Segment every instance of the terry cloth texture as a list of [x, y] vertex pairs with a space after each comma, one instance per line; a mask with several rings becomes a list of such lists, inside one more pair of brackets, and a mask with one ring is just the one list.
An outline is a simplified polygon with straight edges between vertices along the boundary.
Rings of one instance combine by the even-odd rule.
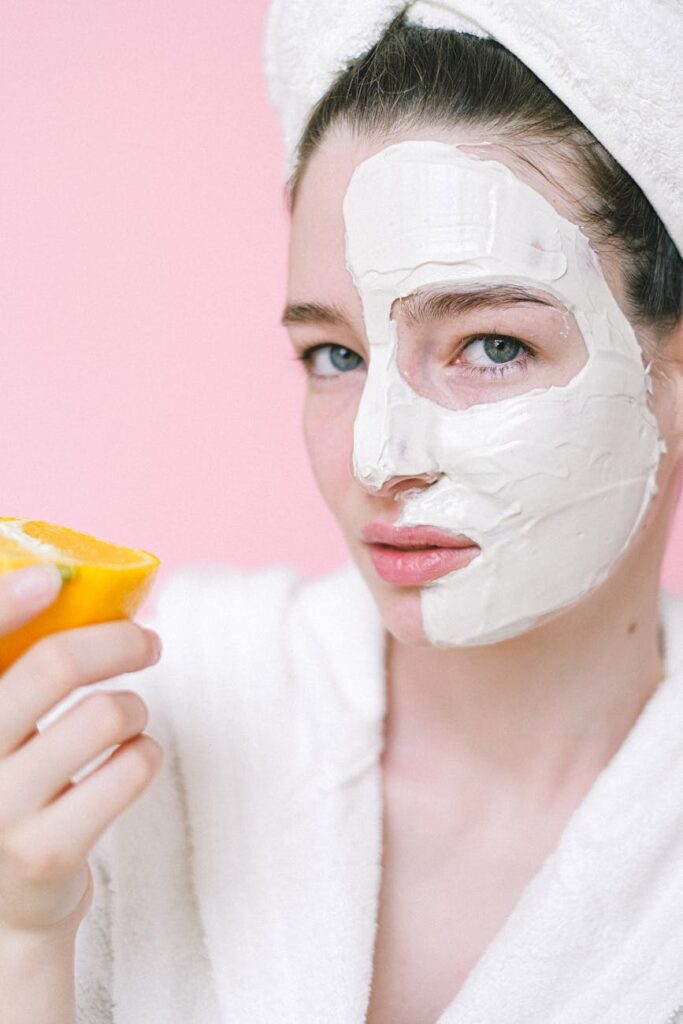
[[683, 108], [683, 0], [605, 0], [601, 3], [587, 0], [412, 0], [272, 0], [267, 26], [265, 62], [271, 97], [279, 113], [284, 133], [288, 174], [292, 170], [296, 145], [310, 112], [341, 71], [374, 44], [392, 19], [404, 9], [410, 21], [494, 38], [518, 57], [562, 100], [631, 175], [649, 199], [679, 249], [683, 253]]
[[[77, 936], [78, 1024], [363, 1024], [369, 996], [381, 876], [382, 812], [381, 756], [385, 707], [384, 632], [373, 599], [353, 566], [321, 579], [306, 582], [286, 568], [244, 573], [202, 564], [178, 570], [160, 590], [156, 618], [139, 619], [158, 629], [165, 645], [162, 660], [144, 671], [95, 685], [136, 689], [151, 707], [147, 731], [164, 745], [167, 757], [150, 788], [104, 833], [91, 858], [96, 880], [95, 901]], [[661, 620], [666, 649], [666, 677], [648, 701], [623, 743], [571, 816], [563, 834], [437, 1024], [664, 1024], [683, 1002], [683, 599], [662, 593]]]

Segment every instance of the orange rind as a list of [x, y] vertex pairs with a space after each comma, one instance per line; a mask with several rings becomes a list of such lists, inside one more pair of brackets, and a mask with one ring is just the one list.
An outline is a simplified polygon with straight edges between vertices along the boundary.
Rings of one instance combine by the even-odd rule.
[[44, 610], [14, 631], [0, 638], [0, 672], [4, 670], [38, 639], [54, 632], [107, 621], [134, 617], [150, 590], [161, 560], [149, 552], [115, 544], [78, 531], [51, 523], [16, 517], [0, 517], [0, 572], [6, 572], [43, 562], [52, 562], [58, 567], [63, 579], [62, 588], [55, 600]]

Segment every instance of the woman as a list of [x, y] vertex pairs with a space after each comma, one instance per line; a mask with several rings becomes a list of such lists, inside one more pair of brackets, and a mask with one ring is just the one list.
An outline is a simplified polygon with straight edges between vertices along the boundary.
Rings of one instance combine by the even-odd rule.
[[[53, 1021], [67, 1021], [75, 944], [78, 1020], [416, 1023], [673, 1021], [683, 1002], [680, 716], [683, 694], [682, 602], [659, 593], [659, 570], [677, 493], [682, 419], [681, 253], [640, 188], [528, 67], [486, 34], [418, 24], [400, 15], [316, 98], [292, 161], [290, 270], [285, 321], [307, 373], [306, 440], [319, 486], [346, 537], [355, 566], [322, 581], [303, 582], [285, 568], [244, 575], [217, 568], [179, 573], [159, 595], [158, 625], [165, 657], [135, 678], [166, 756], [157, 777], [151, 757], [124, 816], [105, 787], [92, 862], [95, 887], [83, 896], [83, 835], [50, 889], [45, 858], [29, 889], [64, 904], [39, 942], [5, 942], [23, 1002], [11, 1022], [35, 1020], [41, 980], [63, 999]], [[127, 744], [144, 740], [140, 702], [125, 711]], [[29, 685], [30, 651], [3, 680]], [[128, 672], [148, 664], [130, 630]], [[105, 678], [104, 656], [87, 678], [70, 676], [72, 686]], [[65, 795], [91, 793], [106, 765]]]

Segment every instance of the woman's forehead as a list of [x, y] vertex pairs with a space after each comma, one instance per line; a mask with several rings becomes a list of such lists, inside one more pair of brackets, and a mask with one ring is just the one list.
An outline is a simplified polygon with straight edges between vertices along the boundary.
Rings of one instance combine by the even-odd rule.
[[489, 277], [493, 274], [530, 277], [550, 283], [562, 279], [576, 243], [588, 244], [573, 222], [565, 220], [539, 192], [522, 181], [505, 164], [490, 158], [489, 147], [482, 147], [487, 159], [482, 160], [449, 143], [430, 140], [406, 140], [382, 149], [356, 167], [343, 202], [347, 262], [356, 279], [390, 273], [398, 284], [407, 275], [426, 276], [427, 281], [445, 272], [447, 280]]
[[521, 155], [521, 143], [516, 148], [490, 135], [482, 128], [448, 128], [439, 126], [399, 129], [389, 135], [374, 136], [357, 134], [344, 125], [337, 125], [328, 132], [310, 158], [300, 178], [293, 215], [294, 223], [314, 207], [319, 215], [324, 206], [338, 211], [352, 176], [357, 167], [382, 150], [406, 141], [431, 141], [449, 143], [475, 159], [496, 160], [507, 165], [514, 174], [539, 192], [552, 203], [561, 215], [577, 223], [577, 215], [570, 198], [579, 186], [567, 164], [554, 157], [549, 146], [533, 145], [533, 160]]
[[[311, 298], [310, 290], [313, 286], [321, 298], [334, 293], [351, 301], [352, 284], [347, 271], [347, 240], [343, 209], [346, 195], [357, 168], [385, 150], [407, 141], [431, 141], [451, 144], [474, 161], [496, 161], [506, 166], [515, 178], [541, 195], [562, 218], [579, 227], [589, 239], [600, 261], [605, 278], [620, 305], [625, 308], [622, 270], [615, 255], [598, 251], [587, 227], [579, 222], [571, 197], [580, 187], [565, 164], [553, 157], [549, 147], [533, 146], [533, 162], [479, 128], [450, 128], [425, 126], [419, 129], [406, 129], [376, 138], [355, 134], [346, 126], [336, 126], [325, 137], [310, 159], [300, 179], [292, 220], [290, 242], [289, 293], [298, 299]], [[397, 227], [384, 223], [381, 217], [375, 221], [375, 228], [386, 232], [388, 245]], [[467, 215], [487, 219], [487, 211], [483, 207], [479, 210], [467, 210]]]

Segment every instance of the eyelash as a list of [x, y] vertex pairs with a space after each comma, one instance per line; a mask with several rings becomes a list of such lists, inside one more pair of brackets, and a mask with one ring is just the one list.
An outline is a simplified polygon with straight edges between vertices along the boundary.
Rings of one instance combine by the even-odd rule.
[[[533, 359], [536, 354], [534, 350], [520, 339], [514, 336], [493, 332], [488, 332], [468, 337], [460, 352], [458, 359], [473, 342], [493, 339], [493, 338], [512, 341], [519, 345], [522, 351], [516, 359], [499, 365], [465, 367], [465, 372], [476, 376], [501, 377], [517, 370], [525, 368], [529, 359]], [[302, 363], [308, 375], [319, 380], [331, 380], [344, 375], [343, 370], [336, 374], [316, 374], [311, 368], [312, 358], [317, 351], [329, 348], [346, 348], [348, 347], [331, 343], [321, 343], [307, 348], [294, 357], [296, 361]]]
[[514, 360], [504, 363], [485, 366], [478, 366], [472, 365], [463, 367], [465, 373], [477, 376], [502, 377], [510, 373], [526, 368], [529, 360], [534, 358], [536, 353], [530, 346], [517, 337], [495, 332], [487, 332], [472, 336], [467, 339], [460, 352], [458, 358], [463, 354], [470, 345], [477, 341], [483, 341], [495, 339], [511, 341], [519, 345], [521, 350]]
[[[312, 377], [318, 380], [330, 380], [336, 377], [345, 375], [342, 370], [335, 374], [318, 374], [313, 371], [312, 366], [312, 359], [316, 352], [326, 349], [342, 348], [354, 352], [346, 346], [332, 343], [322, 343], [308, 347], [294, 357], [295, 361], [302, 363], [308, 376]], [[363, 366], [365, 361], [363, 359]]]

